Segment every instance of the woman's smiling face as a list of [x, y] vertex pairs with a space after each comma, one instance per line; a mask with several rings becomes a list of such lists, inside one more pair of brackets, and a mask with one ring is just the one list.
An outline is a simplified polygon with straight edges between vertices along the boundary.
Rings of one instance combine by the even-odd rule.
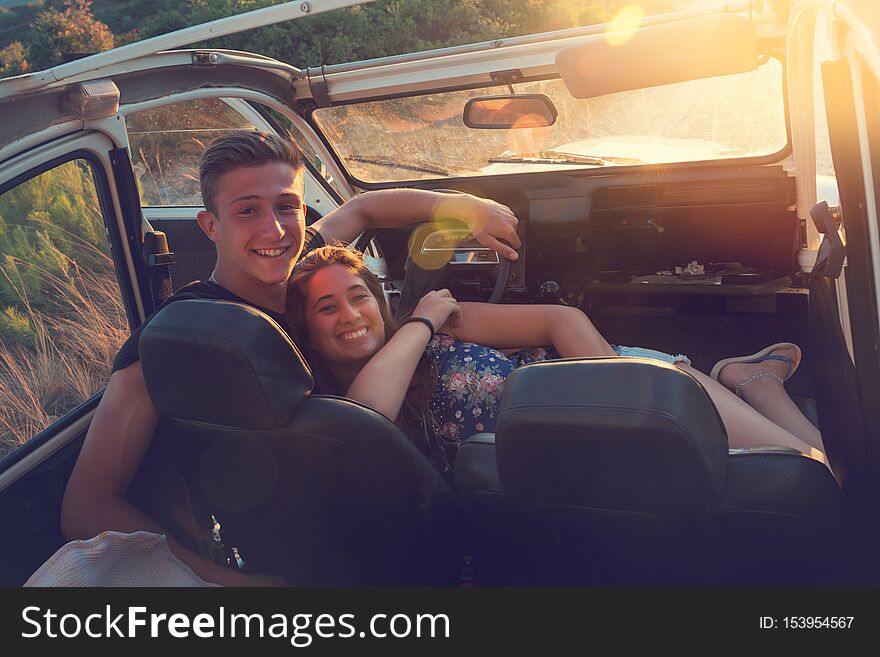
[[319, 355], [330, 363], [347, 364], [364, 363], [384, 346], [386, 338], [385, 326], [378, 303], [362, 279], [343, 265], [332, 264], [317, 271], [307, 283], [305, 317], [309, 337], [312, 345]]

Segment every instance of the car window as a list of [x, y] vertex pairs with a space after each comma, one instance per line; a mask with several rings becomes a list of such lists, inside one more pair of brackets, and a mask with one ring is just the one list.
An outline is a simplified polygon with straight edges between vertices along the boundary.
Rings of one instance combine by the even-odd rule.
[[560, 115], [552, 127], [496, 130], [470, 129], [463, 124], [462, 113], [467, 100], [475, 96], [508, 93], [506, 86], [396, 98], [316, 109], [313, 115], [317, 125], [354, 178], [367, 182], [387, 182], [637, 164], [650, 164], [764, 156], [779, 153], [787, 145], [782, 64], [772, 57], [754, 71], [612, 94], [583, 100], [573, 98], [559, 79], [515, 84], [516, 93], [549, 95]]
[[24, 182], [0, 195], [0, 457], [12, 451], [102, 388], [109, 378], [113, 357], [130, 332], [109, 249], [91, 164], [84, 160], [75, 160], [59, 165]]
[[180, 102], [132, 113], [126, 116], [132, 163], [140, 190], [141, 202], [143, 206], [170, 205], [201, 206], [202, 202], [198, 174], [199, 159], [208, 143], [224, 133], [255, 129], [254, 125], [222, 100], [217, 98], [207, 98]]
[[269, 112], [272, 117], [282, 128], [288, 132], [301, 149], [304, 158], [312, 164], [317, 172], [330, 186], [339, 196], [344, 197], [344, 193], [328, 170], [321, 157], [312, 146], [301, 130], [289, 119], [279, 112], [269, 109]]

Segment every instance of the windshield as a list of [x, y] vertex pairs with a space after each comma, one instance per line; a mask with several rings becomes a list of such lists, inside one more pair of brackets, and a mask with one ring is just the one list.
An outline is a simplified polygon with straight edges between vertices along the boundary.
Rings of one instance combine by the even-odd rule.
[[778, 60], [770, 59], [754, 71], [620, 93], [584, 100], [573, 99], [560, 79], [516, 84], [516, 93], [549, 95], [558, 110], [559, 117], [552, 127], [503, 130], [472, 129], [465, 126], [461, 117], [466, 100], [476, 96], [510, 93], [507, 88], [499, 86], [369, 102], [319, 109], [314, 112], [316, 124], [330, 142], [347, 171], [359, 181], [377, 183], [566, 169], [711, 160], [771, 155], [782, 151], [787, 144], [782, 67]]

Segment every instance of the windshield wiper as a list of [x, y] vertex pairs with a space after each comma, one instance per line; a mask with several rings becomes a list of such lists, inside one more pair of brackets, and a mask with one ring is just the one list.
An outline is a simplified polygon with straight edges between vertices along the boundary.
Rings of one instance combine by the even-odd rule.
[[607, 164], [617, 164], [621, 165], [634, 164], [639, 164], [643, 161], [636, 158], [631, 158], [611, 156], [596, 156], [570, 153], [559, 151], [541, 151], [537, 152], [519, 154], [507, 153], [489, 159], [488, 163], [515, 163], [538, 164], [559, 164], [582, 165], [603, 166]]
[[345, 158], [347, 161], [378, 165], [390, 168], [395, 168], [429, 174], [446, 176], [459, 175], [465, 175], [473, 172], [472, 170], [463, 168], [447, 166], [431, 162], [426, 163], [420, 162], [407, 162], [387, 157], [379, 156], [357, 156], [353, 155]]

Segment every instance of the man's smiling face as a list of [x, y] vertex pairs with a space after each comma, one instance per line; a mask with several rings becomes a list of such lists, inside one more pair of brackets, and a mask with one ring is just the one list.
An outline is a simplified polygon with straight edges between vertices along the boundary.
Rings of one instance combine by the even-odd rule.
[[214, 200], [217, 214], [205, 211], [199, 215], [200, 224], [207, 235], [217, 245], [218, 261], [217, 271], [228, 283], [237, 283], [233, 287], [246, 288], [251, 286], [272, 287], [286, 283], [303, 247], [304, 232], [303, 173], [284, 162], [272, 162], [260, 166], [236, 168], [224, 174], [218, 181], [218, 191]]

